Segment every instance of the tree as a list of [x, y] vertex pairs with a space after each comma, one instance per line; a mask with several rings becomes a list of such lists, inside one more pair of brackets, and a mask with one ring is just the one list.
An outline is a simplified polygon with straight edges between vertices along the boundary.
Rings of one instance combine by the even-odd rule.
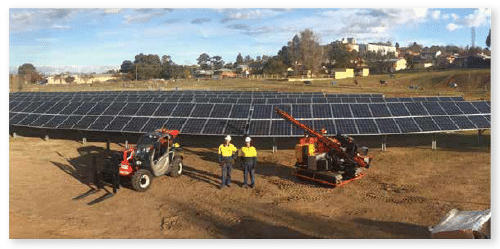
[[74, 82], [75, 78], [72, 76], [68, 76], [64, 78], [65, 82], [69, 84]]
[[311, 70], [313, 74], [319, 71], [321, 63], [322, 51], [318, 41], [320, 40], [319, 36], [309, 29], [306, 29], [300, 33], [299, 50], [300, 51], [299, 58], [300, 63], [306, 67], [306, 69]]
[[486, 44], [488, 48], [490, 47], [491, 43], [491, 28], [490, 30], [486, 40]]
[[396, 42], [395, 45], [396, 49], [399, 49], [400, 46], [398, 42]]
[[221, 56], [216, 55], [211, 58], [211, 64], [213, 65], [213, 69], [216, 70], [221, 69], [224, 65], [225, 62], [223, 61]]
[[197, 58], [198, 64], [201, 68], [202, 69], [206, 70], [211, 68], [210, 61], [210, 57], [207, 53], [203, 53]]
[[36, 68], [31, 64], [30, 63], [26, 63], [24, 64], [18, 68], [18, 74], [23, 76], [28, 74], [36, 72]]
[[355, 59], [354, 58], [358, 57], [357, 52], [354, 50], [351, 52], [348, 51], [347, 46], [346, 44], [337, 42], [334, 42], [329, 45], [328, 52], [328, 59], [335, 62], [334, 66], [338, 68], [346, 68], [352, 66], [352, 65], [351, 61]]
[[236, 58], [236, 65], [240, 65], [243, 64], [243, 58], [241, 54], [240, 52]]
[[123, 61], [121, 66], [120, 67], [120, 72], [125, 73], [132, 73], [134, 69], [134, 65], [131, 60], [127, 60]]
[[144, 79], [159, 78], [161, 73], [162, 68], [161, 67], [161, 61], [158, 55], [148, 54], [150, 55], [145, 55], [141, 53], [141, 54], [135, 56], [134, 64], [137, 78], [142, 79]]
[[270, 74], [281, 74], [286, 72], [287, 70], [287, 65], [284, 64], [282, 60], [282, 59], [277, 56], [276, 56], [267, 60], [267, 61], [263, 66], [263, 73]]

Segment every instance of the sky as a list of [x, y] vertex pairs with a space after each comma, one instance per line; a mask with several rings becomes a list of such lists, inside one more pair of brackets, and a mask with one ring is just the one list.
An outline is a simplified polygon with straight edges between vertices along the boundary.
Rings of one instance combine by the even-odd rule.
[[475, 45], [484, 48], [487, 35], [491, 26], [491, 9], [483, 8], [383, 8], [379, 9], [371, 8], [288, 8], [284, 9], [270, 8], [147, 8], [86, 8], [9, 8], [9, 71], [17, 72], [17, 67], [25, 63], [32, 63], [39, 71], [52, 72], [97, 72], [108, 69], [118, 69], [124, 60], [134, 60], [135, 55], [142, 54], [170, 55], [172, 60], [178, 64], [196, 64], [196, 59], [203, 52], [211, 56], [220, 55], [225, 62], [234, 62], [238, 53], [254, 57], [265, 55], [274, 56], [296, 34], [307, 28], [319, 35], [322, 45], [344, 38], [355, 38], [359, 43], [378, 42], [387, 42], [398, 43], [403, 47], [416, 42], [425, 46], [440, 45], [455, 45], [464, 47], [471, 44], [471, 27], [475, 28]]

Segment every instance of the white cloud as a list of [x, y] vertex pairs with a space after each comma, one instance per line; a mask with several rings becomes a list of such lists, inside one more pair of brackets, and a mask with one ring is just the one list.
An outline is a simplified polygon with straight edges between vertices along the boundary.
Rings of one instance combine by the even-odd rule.
[[119, 8], [108, 8], [110, 9], [106, 9], [103, 11], [107, 14], [111, 14], [122, 13], [123, 11], [123, 9]]
[[440, 10], [436, 10], [431, 13], [431, 17], [436, 20], [439, 20], [441, 16], [441, 12]]
[[69, 29], [70, 27], [71, 26], [63, 25], [54, 24], [53, 26], [52, 24], [52, 28], [57, 29]]
[[470, 14], [465, 17], [464, 17], [462, 21], [465, 26], [472, 27], [476, 27], [481, 26], [486, 24], [490, 24], [491, 16], [491, 9], [480, 8], [476, 10], [475, 10], [473, 14]]
[[463, 27], [463, 26], [452, 23], [449, 23], [446, 27], [447, 30], [451, 32], [452, 32]]
[[453, 13], [452, 12], [451, 17], [453, 21], [456, 21], [460, 18], [459, 17], [457, 14]]
[[445, 13], [445, 14], [442, 15], [442, 19], [444, 20], [448, 20], [450, 17], [450, 15]]

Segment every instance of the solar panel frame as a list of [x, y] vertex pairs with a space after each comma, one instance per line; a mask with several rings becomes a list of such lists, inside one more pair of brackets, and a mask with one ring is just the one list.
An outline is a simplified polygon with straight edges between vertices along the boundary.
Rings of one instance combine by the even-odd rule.
[[358, 130], [354, 121], [354, 119], [334, 119], [335, 126], [337, 130], [337, 133], [351, 135], [359, 134]]

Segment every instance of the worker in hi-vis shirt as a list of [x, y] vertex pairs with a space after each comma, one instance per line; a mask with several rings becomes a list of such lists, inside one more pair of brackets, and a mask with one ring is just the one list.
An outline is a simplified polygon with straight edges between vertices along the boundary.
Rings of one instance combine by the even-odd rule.
[[231, 171], [233, 166], [233, 162], [236, 158], [237, 154], [237, 149], [234, 145], [230, 143], [231, 139], [231, 135], [230, 137], [229, 135], [225, 137], [225, 142], [219, 146], [218, 152], [219, 156], [219, 162], [221, 166], [222, 170], [221, 177], [221, 188], [230, 187], [231, 179]]

